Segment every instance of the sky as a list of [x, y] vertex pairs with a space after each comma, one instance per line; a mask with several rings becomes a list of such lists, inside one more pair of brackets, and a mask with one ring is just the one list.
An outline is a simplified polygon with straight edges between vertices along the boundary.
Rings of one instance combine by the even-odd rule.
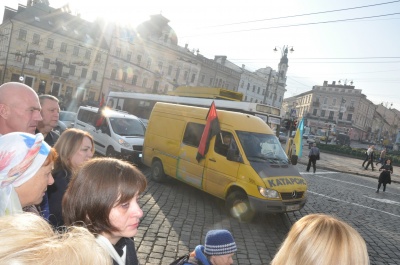
[[[178, 45], [183, 46], [188, 45], [189, 49], [199, 50], [201, 54], [208, 58], [213, 59], [215, 55], [226, 55], [228, 60], [251, 71], [269, 66], [276, 70], [281, 56], [281, 50], [286, 46], [293, 47], [294, 52], [288, 54], [289, 66], [285, 99], [311, 90], [314, 85], [322, 85], [325, 80], [330, 84], [334, 81], [348, 84], [352, 82], [356, 89], [360, 89], [373, 103], [395, 108], [400, 110], [400, 1], [380, 0], [285, 0], [276, 1], [256, 0], [241, 1], [221, 0], [207, 0], [192, 2], [177, 0], [147, 0], [137, 1], [115, 0], [111, 1], [49, 0], [51, 7], [58, 8], [69, 3], [72, 13], [79, 12], [84, 19], [92, 21], [97, 17], [135, 26], [149, 19], [151, 15], [161, 14], [170, 20], [169, 24], [175, 31], [178, 37]], [[4, 5], [16, 9], [19, 3], [24, 4], [28, 1], [2, 0], [0, 4], [0, 21], [2, 21]], [[276, 46], [278, 51], [272, 51]]]

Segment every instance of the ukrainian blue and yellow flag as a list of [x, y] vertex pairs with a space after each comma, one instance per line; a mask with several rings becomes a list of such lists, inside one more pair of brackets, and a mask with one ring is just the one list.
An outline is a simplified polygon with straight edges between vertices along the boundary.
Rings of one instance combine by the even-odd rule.
[[303, 117], [298, 125], [296, 133], [293, 141], [296, 146], [296, 154], [298, 157], [299, 159], [302, 155], [302, 143], [303, 139], [304, 123], [304, 119]]

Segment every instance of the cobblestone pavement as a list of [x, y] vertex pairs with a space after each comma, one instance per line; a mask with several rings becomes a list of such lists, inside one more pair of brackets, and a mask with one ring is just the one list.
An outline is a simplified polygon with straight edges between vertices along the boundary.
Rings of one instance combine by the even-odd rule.
[[[234, 256], [235, 264], [269, 264], [293, 223], [305, 215], [312, 213], [326, 213], [336, 215], [350, 224], [357, 229], [367, 242], [372, 265], [377, 264], [400, 264], [400, 207], [399, 168], [395, 166], [392, 185], [389, 185], [386, 193], [375, 194], [379, 172], [366, 171], [361, 168], [362, 160], [337, 156], [331, 154], [321, 153], [321, 159], [317, 164], [317, 170], [315, 174], [305, 172], [305, 163], [307, 163], [308, 148], [305, 149], [297, 167], [309, 184], [309, 197], [305, 207], [300, 211], [284, 214], [259, 215], [252, 223], [241, 223], [230, 217], [225, 210], [223, 201], [178, 181], [172, 179], [162, 184], [148, 180], [148, 187], [140, 201], [144, 215], [135, 239], [140, 265], [147, 265], [168, 264], [176, 258], [189, 252], [197, 245], [202, 243], [208, 230], [218, 228], [224, 228], [231, 231], [238, 246], [238, 253]], [[148, 176], [150, 171], [145, 167], [141, 170]]]

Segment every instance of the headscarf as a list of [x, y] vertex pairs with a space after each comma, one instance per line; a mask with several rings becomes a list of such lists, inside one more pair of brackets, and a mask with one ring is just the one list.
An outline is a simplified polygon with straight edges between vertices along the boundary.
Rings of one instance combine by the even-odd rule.
[[20, 186], [33, 177], [42, 166], [50, 152], [50, 147], [44, 140], [43, 134], [39, 133], [35, 135], [27, 133], [17, 132], [13, 132], [0, 136], [0, 216], [13, 214], [22, 211], [21, 205], [17, 194], [14, 188]]

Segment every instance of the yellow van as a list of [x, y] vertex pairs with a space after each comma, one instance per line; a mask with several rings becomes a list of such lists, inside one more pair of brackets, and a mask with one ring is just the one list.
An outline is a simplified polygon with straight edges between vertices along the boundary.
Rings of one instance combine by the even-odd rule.
[[143, 163], [151, 168], [151, 176], [154, 181], [161, 182], [165, 180], [167, 176], [177, 179], [224, 200], [232, 216], [243, 221], [250, 221], [256, 212], [275, 212], [279, 213], [300, 210], [305, 205], [307, 198], [307, 185], [305, 180], [290, 162], [281, 146], [279, 140], [267, 124], [261, 119], [255, 116], [236, 112], [217, 110], [218, 118], [222, 132], [211, 138], [208, 150], [203, 160], [197, 161], [196, 157], [200, 140], [205, 126], [208, 109], [196, 107], [165, 103], [157, 103], [152, 111], [146, 132], [143, 148]]

